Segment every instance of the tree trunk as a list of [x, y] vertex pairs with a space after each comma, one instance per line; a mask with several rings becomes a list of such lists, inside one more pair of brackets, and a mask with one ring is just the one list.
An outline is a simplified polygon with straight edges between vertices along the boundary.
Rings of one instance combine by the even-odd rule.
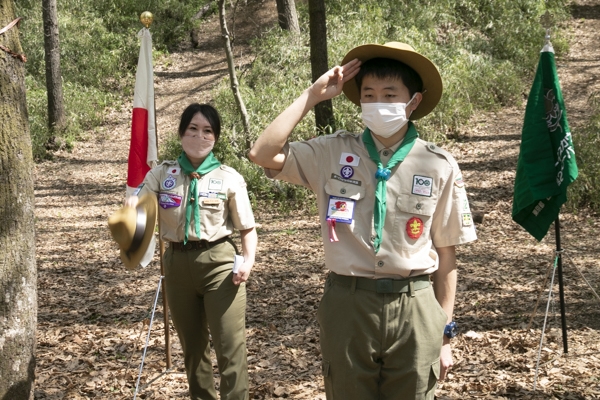
[[[31, 142], [29, 131], [24, 82], [25, 72], [23, 62], [0, 49], [0, 127], [0, 399], [23, 400], [32, 399], [35, 367], [35, 356], [37, 305], [37, 280], [35, 259], [33, 165]], [[22, 53], [17, 26], [0, 35], [0, 44], [16, 53]], [[14, 0], [0, 0], [0, 29], [15, 19]]]
[[[312, 80], [314, 82], [323, 74], [329, 70], [327, 48], [327, 35], [325, 5], [324, 0], [308, 0], [309, 10], [310, 46], [310, 53]], [[328, 100], [320, 103], [315, 106], [315, 119], [317, 131], [321, 133], [329, 133], [335, 131], [332, 101]]]
[[46, 81], [48, 104], [48, 122], [51, 132], [60, 132], [65, 128], [66, 120], [65, 115], [60, 64], [59, 36], [57, 4], [56, 0], [42, 0], [44, 35]]
[[288, 30], [294, 34], [299, 34], [300, 32], [299, 24], [294, 0], [276, 0], [278, 16], [278, 21], [281, 28], [285, 30]]
[[248, 115], [244, 102], [239, 91], [239, 85], [235, 71], [235, 67], [232, 49], [231, 46], [230, 34], [227, 27], [225, 12], [225, 0], [219, 0], [219, 13], [221, 29], [228, 66], [231, 88], [237, 105], [241, 115], [244, 131], [244, 139], [245, 143], [244, 154], [251, 148], [252, 144], [250, 137], [250, 131]]

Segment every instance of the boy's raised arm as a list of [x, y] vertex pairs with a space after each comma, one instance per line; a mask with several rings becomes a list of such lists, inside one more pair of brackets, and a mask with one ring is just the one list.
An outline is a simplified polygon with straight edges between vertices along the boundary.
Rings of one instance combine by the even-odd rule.
[[331, 69], [320, 77], [316, 82], [307, 89], [265, 129], [253, 146], [249, 153], [250, 160], [265, 168], [277, 170], [281, 170], [285, 162], [285, 156], [282, 151], [289, 136], [295, 127], [312, 108], [321, 101], [330, 99], [342, 93], [343, 84], [354, 77], [360, 69], [360, 61], [355, 59], [341, 67], [337, 66]]

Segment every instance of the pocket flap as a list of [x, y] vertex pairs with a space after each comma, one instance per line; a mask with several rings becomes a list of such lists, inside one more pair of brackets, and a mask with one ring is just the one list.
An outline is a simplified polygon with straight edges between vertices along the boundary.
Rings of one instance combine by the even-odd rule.
[[336, 180], [337, 179], [330, 179], [326, 184], [324, 189], [328, 195], [336, 196], [358, 200], [364, 197], [365, 193], [364, 187]]
[[435, 210], [435, 201], [431, 198], [419, 196], [403, 194], [400, 194], [397, 200], [396, 206], [400, 211], [412, 214], [423, 215], [428, 216], [432, 216]]

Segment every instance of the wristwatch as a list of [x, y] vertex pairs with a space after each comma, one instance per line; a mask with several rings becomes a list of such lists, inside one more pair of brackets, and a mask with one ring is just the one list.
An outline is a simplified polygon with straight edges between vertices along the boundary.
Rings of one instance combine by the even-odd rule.
[[451, 339], [458, 335], [458, 326], [456, 322], [452, 321], [445, 326], [444, 331], [444, 335], [449, 338]]

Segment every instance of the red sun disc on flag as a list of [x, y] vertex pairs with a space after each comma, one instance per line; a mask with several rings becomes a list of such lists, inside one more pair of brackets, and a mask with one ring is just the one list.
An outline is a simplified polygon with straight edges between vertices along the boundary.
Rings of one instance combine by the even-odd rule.
[[406, 231], [408, 236], [412, 239], [418, 239], [422, 234], [424, 229], [424, 225], [422, 220], [417, 217], [413, 217], [408, 220], [408, 221], [406, 225]]
[[354, 157], [349, 155], [349, 156], [346, 157], [346, 161], [349, 163], [352, 163], [354, 159]]

